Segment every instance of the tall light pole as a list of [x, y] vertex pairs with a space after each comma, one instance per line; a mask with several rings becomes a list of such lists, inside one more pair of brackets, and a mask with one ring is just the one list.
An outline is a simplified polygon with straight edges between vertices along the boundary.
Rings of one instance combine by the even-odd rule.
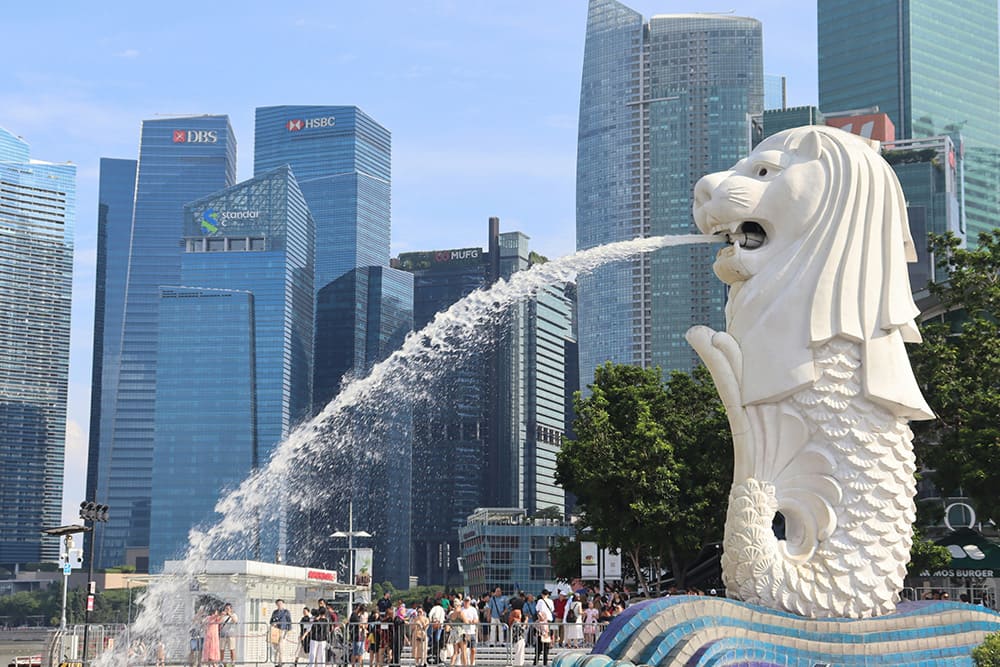
[[67, 623], [66, 610], [69, 572], [72, 568], [71, 563], [73, 547], [73, 535], [90, 531], [90, 527], [78, 525], [68, 525], [43, 530], [42, 534], [61, 537], [63, 541], [63, 547], [60, 554], [60, 563], [63, 568], [63, 584], [60, 631], [65, 632]]
[[348, 591], [349, 598], [347, 615], [349, 619], [353, 611], [354, 573], [354, 557], [353, 540], [354, 536], [367, 538], [373, 536], [365, 531], [354, 531], [353, 526], [353, 501], [349, 501], [349, 525], [347, 531], [336, 531], [328, 537], [347, 537], [348, 541], [349, 561], [349, 568], [348, 577], [351, 587]]
[[[87, 663], [89, 632], [89, 616], [94, 604], [94, 597], [96, 593], [96, 586], [93, 578], [96, 529], [91, 537], [90, 544], [88, 581], [88, 594], [85, 612], [84, 642], [81, 662], [85, 667]], [[109, 506], [90, 501], [85, 501], [80, 504], [79, 517], [85, 521], [90, 521], [92, 530], [98, 522], [106, 522], [108, 518]]]

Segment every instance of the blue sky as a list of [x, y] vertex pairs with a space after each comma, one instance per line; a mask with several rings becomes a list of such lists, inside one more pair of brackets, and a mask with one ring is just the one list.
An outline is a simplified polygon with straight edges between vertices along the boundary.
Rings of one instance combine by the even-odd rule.
[[[5, 67], [0, 68], [0, 124], [31, 143], [33, 158], [78, 165], [78, 201], [64, 519], [71, 520], [84, 497], [94, 293], [98, 164], [100, 157], [136, 158], [140, 121], [161, 114], [229, 113], [238, 139], [239, 179], [252, 177], [254, 107], [279, 104], [347, 104], [359, 106], [393, 132], [392, 252], [484, 245], [487, 217], [500, 216], [502, 231], [520, 230], [532, 238], [532, 248], [553, 257], [574, 251], [576, 123], [587, 4], [585, 0], [337, 1], [285, 3], [242, 2], [100, 3], [15, 3], [4, 8]], [[702, 0], [695, 2], [636, 0], [627, 4], [644, 15], [696, 11], [730, 12], [763, 21], [765, 73], [787, 75], [789, 105], [816, 104], [816, 4], [783, 0]]]

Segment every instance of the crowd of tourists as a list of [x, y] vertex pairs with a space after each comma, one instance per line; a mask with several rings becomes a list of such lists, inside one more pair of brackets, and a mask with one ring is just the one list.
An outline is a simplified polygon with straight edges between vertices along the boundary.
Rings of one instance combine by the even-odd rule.
[[[592, 588], [574, 592], [542, 590], [538, 596], [522, 592], [507, 596], [499, 588], [474, 600], [470, 596], [437, 594], [412, 607], [386, 593], [377, 603], [356, 605], [347, 619], [341, 619], [322, 599], [316, 608], [305, 607], [295, 629], [290, 615], [280, 601], [270, 621], [272, 654], [276, 666], [302, 663], [315, 667], [346, 661], [359, 667], [386, 667], [400, 665], [404, 648], [408, 646], [415, 666], [444, 665], [470, 667], [476, 664], [477, 649], [483, 646], [504, 647], [511, 652], [512, 664], [548, 665], [551, 647], [582, 648], [592, 646], [607, 623], [624, 610], [628, 600], [628, 593], [613, 591], [600, 595]], [[299, 649], [293, 657], [282, 649], [290, 632], [297, 632]]]

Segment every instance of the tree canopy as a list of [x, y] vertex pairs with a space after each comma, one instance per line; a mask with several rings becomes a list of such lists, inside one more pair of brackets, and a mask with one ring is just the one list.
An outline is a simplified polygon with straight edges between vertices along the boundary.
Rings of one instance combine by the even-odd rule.
[[910, 347], [910, 354], [916, 376], [938, 420], [914, 424], [918, 459], [932, 470], [930, 478], [942, 493], [952, 495], [960, 488], [972, 500], [983, 519], [1000, 516], [1000, 449], [1000, 301], [1000, 229], [980, 235], [978, 248], [964, 250], [955, 236], [931, 236], [930, 248], [937, 261], [949, 274], [948, 281], [929, 285], [930, 292], [940, 303], [940, 316], [921, 325], [924, 343]]
[[566, 440], [557, 458], [556, 481], [576, 496], [586, 524], [602, 546], [620, 548], [640, 574], [640, 586], [644, 587], [641, 563], [648, 558], [657, 572], [661, 562], [667, 563], [678, 584], [682, 586], [688, 568], [708, 546], [721, 540], [728, 492], [732, 476], [731, 438], [724, 410], [707, 370], [700, 366], [691, 374], [675, 371], [664, 384], [662, 371], [608, 363], [596, 369], [590, 396], [576, 395], [575, 440]]

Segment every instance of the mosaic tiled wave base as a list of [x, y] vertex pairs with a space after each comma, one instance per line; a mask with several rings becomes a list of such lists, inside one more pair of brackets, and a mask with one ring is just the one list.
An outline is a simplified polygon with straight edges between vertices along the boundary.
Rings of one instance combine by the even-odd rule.
[[986, 608], [961, 603], [933, 601], [901, 603], [894, 614], [867, 620], [809, 619], [723, 598], [679, 596], [646, 601], [629, 607], [602, 635], [592, 653], [569, 653], [559, 656], [552, 667], [626, 667], [644, 665], [659, 667], [786, 667], [904, 665], [915, 667], [972, 666], [971, 651], [991, 632], [1000, 630], [1000, 615]]

